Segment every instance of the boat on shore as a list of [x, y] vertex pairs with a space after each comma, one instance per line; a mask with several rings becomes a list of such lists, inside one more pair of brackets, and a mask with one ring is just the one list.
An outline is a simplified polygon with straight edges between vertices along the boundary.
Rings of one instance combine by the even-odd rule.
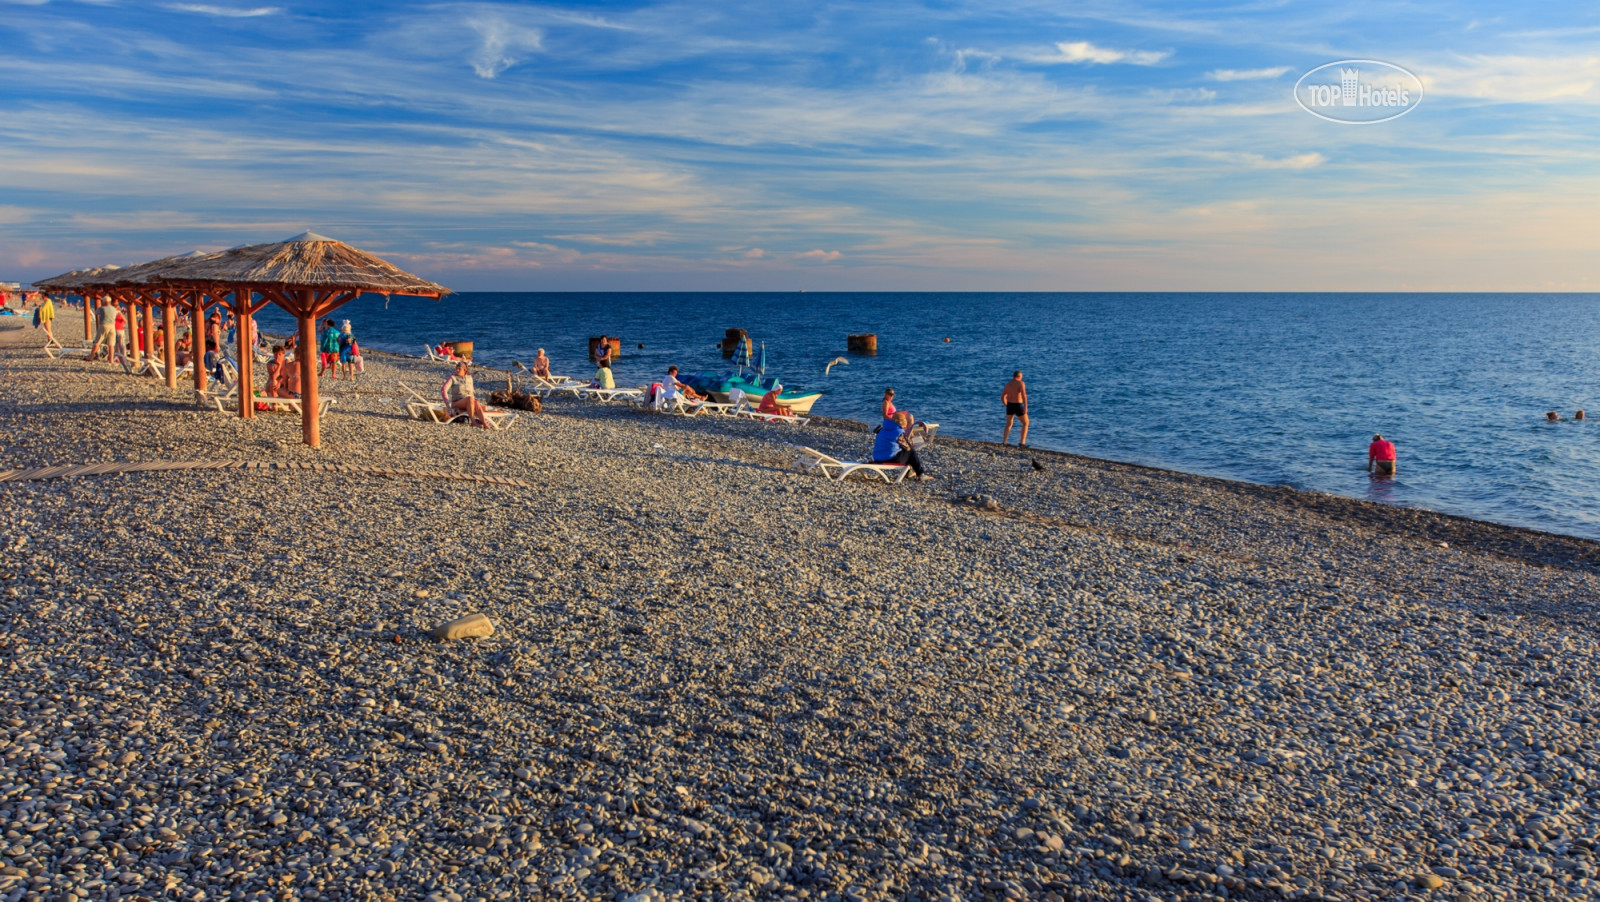
[[753, 364], [748, 358], [741, 343], [733, 359], [737, 369], [734, 373], [700, 372], [680, 379], [699, 393], [708, 395], [714, 402], [729, 403], [731, 394], [736, 391], [743, 392], [752, 408], [770, 391], [777, 389], [776, 404], [793, 409], [794, 414], [807, 415], [816, 401], [823, 395], [820, 391], [786, 390], [776, 376], [766, 374], [764, 344], [760, 349]]

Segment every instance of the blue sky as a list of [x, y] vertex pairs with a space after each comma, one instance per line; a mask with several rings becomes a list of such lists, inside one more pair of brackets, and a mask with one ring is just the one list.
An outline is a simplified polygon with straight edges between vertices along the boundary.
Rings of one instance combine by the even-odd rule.
[[[1600, 4], [1452, 2], [1224, 3], [594, 3], [590, 4], [198, 2], [1, 2], [0, 279], [28, 281], [72, 268], [281, 239], [308, 229], [342, 239], [459, 290], [896, 290], [1600, 290]], [[1392, 122], [1358, 127], [1319, 121], [1294, 103], [1295, 79], [1319, 64], [1350, 58], [1385, 60], [1414, 71], [1428, 89], [1416, 110]]]

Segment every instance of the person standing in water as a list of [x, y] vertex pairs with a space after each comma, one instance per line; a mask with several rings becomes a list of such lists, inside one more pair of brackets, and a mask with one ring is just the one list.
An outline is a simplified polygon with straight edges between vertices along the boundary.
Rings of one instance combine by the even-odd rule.
[[1008, 444], [1013, 423], [1020, 418], [1019, 447], [1026, 447], [1029, 428], [1028, 399], [1022, 371], [1015, 371], [1011, 380], [1005, 386], [1002, 393], [1002, 398], [1006, 411], [1006, 421], [1002, 444]]
[[1393, 477], [1396, 473], [1397, 452], [1394, 445], [1391, 441], [1385, 440], [1381, 434], [1375, 434], [1369, 448], [1368, 472], [1374, 475]]

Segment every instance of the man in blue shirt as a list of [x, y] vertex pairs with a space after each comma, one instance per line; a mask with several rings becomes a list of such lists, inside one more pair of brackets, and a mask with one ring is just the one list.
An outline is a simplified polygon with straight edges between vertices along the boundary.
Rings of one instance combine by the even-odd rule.
[[909, 465], [917, 479], [927, 480], [935, 478], [925, 472], [918, 454], [910, 445], [909, 432], [912, 422], [911, 415], [905, 411], [897, 411], [893, 417], [884, 419], [875, 441], [873, 459], [875, 463]]

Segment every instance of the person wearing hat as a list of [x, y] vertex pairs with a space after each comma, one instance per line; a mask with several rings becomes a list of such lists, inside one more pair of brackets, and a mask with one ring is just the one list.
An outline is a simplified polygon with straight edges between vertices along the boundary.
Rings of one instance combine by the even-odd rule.
[[1396, 474], [1397, 453], [1394, 445], [1391, 441], [1385, 440], [1381, 434], [1375, 434], [1369, 448], [1369, 459], [1367, 467], [1368, 472], [1374, 475], [1392, 477]]

